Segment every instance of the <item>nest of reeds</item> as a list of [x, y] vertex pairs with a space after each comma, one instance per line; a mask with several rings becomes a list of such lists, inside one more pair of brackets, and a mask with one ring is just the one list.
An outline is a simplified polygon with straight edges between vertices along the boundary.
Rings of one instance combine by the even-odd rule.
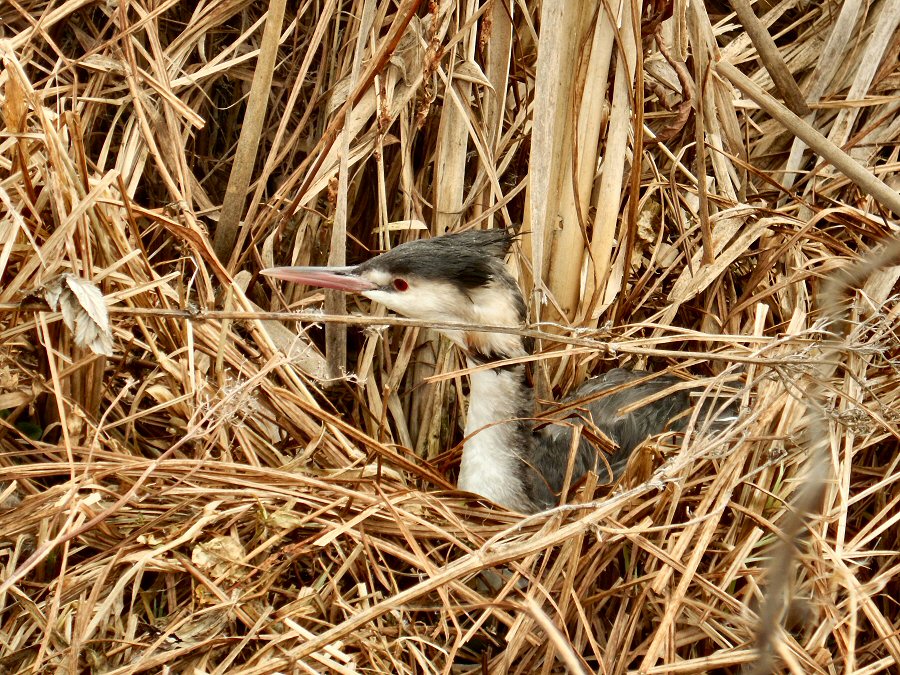
[[[0, 498], [0, 673], [514, 672], [518, 673], [897, 672], [900, 661], [900, 452], [900, 328], [897, 173], [900, 131], [900, 13], [896, 2], [624, 3], [353, 1], [100, 2], [19, 0], [0, 5]], [[742, 407], [740, 422], [723, 436], [644, 445], [617, 486], [591, 475], [568, 491], [560, 508], [525, 518], [453, 489], [466, 402], [464, 363], [441, 336], [352, 299], [349, 314], [319, 291], [274, 285], [257, 275], [267, 265], [354, 262], [409, 239], [467, 228], [515, 227], [523, 232], [511, 262], [527, 293], [540, 349], [533, 380], [546, 403], [564, 397], [588, 376], [625, 364], [729, 383]]]

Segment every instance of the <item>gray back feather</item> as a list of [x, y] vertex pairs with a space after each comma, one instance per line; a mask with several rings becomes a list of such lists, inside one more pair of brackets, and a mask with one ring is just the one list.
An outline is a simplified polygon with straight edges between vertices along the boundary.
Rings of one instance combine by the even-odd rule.
[[[623, 471], [633, 450], [646, 439], [668, 430], [678, 431], [684, 429], [688, 416], [686, 412], [691, 406], [690, 394], [684, 389], [670, 392], [628, 412], [620, 412], [684, 381], [669, 375], [659, 376], [649, 381], [629, 386], [629, 383], [648, 377], [650, 373], [617, 368], [587, 382], [568, 399], [568, 403], [588, 399], [585, 404], [576, 406], [564, 423], [550, 425], [538, 431], [530, 463], [533, 469], [528, 489], [533, 502], [543, 508], [549, 508], [556, 504], [565, 476], [574, 435], [573, 425], [588, 423], [582, 432], [574, 460], [572, 483], [577, 482], [588, 470], [595, 471], [604, 479], [617, 479]], [[592, 424], [617, 445], [617, 450], [603, 461], [589, 431]], [[703, 418], [712, 413], [715, 401], [705, 402], [700, 414]], [[610, 477], [606, 462], [614, 474]], [[597, 396], [608, 391], [606, 396]]]

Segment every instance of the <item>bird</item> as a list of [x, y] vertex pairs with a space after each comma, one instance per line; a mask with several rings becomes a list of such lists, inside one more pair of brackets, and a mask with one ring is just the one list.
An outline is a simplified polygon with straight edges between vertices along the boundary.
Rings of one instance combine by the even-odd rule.
[[[521, 291], [505, 262], [517, 235], [509, 228], [474, 229], [406, 242], [356, 265], [341, 267], [272, 267], [260, 273], [278, 280], [360, 294], [405, 317], [441, 325], [440, 331], [463, 352], [470, 371], [470, 390], [457, 488], [478, 495], [506, 508], [526, 514], [541, 512], [556, 506], [571, 463], [571, 485], [591, 470], [600, 473], [607, 465], [614, 481], [621, 475], [633, 451], [647, 439], [666, 431], [684, 430], [693, 404], [682, 380], [673, 375], [615, 368], [586, 382], [565, 402], [572, 413], [569, 418], [542, 425], [537, 422], [535, 395], [527, 377], [525, 363], [531, 355], [530, 341], [514, 330], [499, 332], [447, 328], [446, 324], [467, 324], [506, 329], [522, 328], [526, 323], [526, 305]], [[701, 411], [718, 429], [736, 419], [734, 406], [718, 406], [708, 400]], [[575, 426], [588, 422], [616, 447], [607, 459], [594, 441], [600, 434], [582, 432], [570, 463]]]

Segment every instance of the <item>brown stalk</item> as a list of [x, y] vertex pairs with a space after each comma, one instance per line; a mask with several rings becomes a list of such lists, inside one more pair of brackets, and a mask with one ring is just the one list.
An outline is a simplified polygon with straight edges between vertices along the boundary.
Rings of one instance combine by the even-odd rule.
[[[697, 673], [752, 668], [802, 673], [891, 673], [900, 659], [899, 392], [900, 268], [895, 262], [898, 67], [890, 3], [769, 3], [761, 21], [816, 110], [800, 124], [764, 94], [774, 86], [754, 42], [718, 3], [625, 2], [632, 38], [615, 2], [583, 0], [577, 17], [563, 4], [334, 1], [287, 3], [278, 39], [257, 44], [270, 7], [261, 1], [99, 3], [16, 0], [0, 9], [0, 239], [0, 588], [3, 672], [341, 672], [442, 673], [457, 668], [489, 672]], [[362, 299], [347, 297], [349, 315], [322, 311], [322, 292], [270, 283], [258, 269], [277, 264], [355, 263], [388, 246], [445, 229], [521, 224], [535, 198], [543, 203], [533, 237], [546, 237], [548, 306], [528, 325], [503, 330], [540, 341], [541, 351], [517, 362], [537, 363], [545, 386], [533, 422], [541, 426], [580, 409], [576, 390], [585, 377], [619, 366], [674, 373], [741, 401], [738, 425], [721, 436], [669, 434], [639, 449], [619, 486], [606, 486], [605, 471], [568, 479], [562, 507], [526, 518], [454, 489], [471, 372], [433, 328], [460, 328], [393, 317]], [[102, 357], [83, 347], [46, 303], [45, 285], [64, 272], [96, 284], [108, 310], [112, 356]], [[228, 184], [245, 162], [252, 196], [228, 270], [210, 246]], [[238, 112], [253, 88], [260, 46], [274, 57], [255, 160], [237, 157], [243, 134]], [[347, 374], [335, 381], [324, 372], [324, 326], [347, 326]], [[518, 245], [509, 263], [524, 280], [537, 269]], [[547, 93], [566, 80], [565, 102], [549, 111]], [[566, 53], [567, 78], [544, 66]], [[706, 148], [702, 171], [692, 168], [701, 136]], [[809, 471], [825, 455], [828, 480]]]

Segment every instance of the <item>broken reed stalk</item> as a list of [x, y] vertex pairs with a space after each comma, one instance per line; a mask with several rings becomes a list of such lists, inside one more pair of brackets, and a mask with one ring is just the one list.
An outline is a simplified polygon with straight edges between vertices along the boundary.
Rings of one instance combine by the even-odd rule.
[[270, 89], [280, 40], [286, 0], [270, 0], [262, 40], [250, 90], [247, 109], [241, 124], [241, 130], [235, 154], [233, 166], [225, 192], [213, 243], [214, 250], [221, 263], [232, 269], [233, 252], [242, 248], [247, 239], [246, 228], [239, 228], [252, 175], [265, 121]]
[[[676, 3], [670, 18], [585, 0], [576, 16], [526, 3], [325, 2], [285, 8], [281, 43], [264, 41], [267, 3], [48, 3], [1, 4], [0, 135], [0, 552], [2, 671], [199, 669], [245, 675], [297, 668], [335, 672], [441, 672], [456, 666], [502, 672], [732, 671], [755, 662], [761, 612], [788, 579], [789, 611], [767, 651], [794, 672], [889, 672], [900, 659], [896, 454], [900, 401], [896, 378], [900, 267], [885, 264], [848, 284], [856, 293], [843, 342], [822, 331], [823, 281], [883, 248], [898, 226], [889, 213], [867, 213], [845, 171], [816, 171], [775, 108], [746, 100], [771, 86], [753, 43], [717, 3]], [[566, 397], [586, 376], [621, 364], [731, 386], [740, 370], [741, 426], [721, 439], [664, 439], [641, 450], [615, 491], [594, 476], [567, 488], [564, 506], [526, 519], [452, 490], [465, 408], [464, 366], [420, 321], [318, 315], [321, 294], [252, 282], [262, 266], [327, 263], [341, 159], [349, 261], [439, 230], [515, 224], [535, 208], [549, 271], [547, 305], [521, 335], [539, 339], [546, 416], [568, 411]], [[891, 4], [859, 1], [840, 7], [778, 2], [762, 18], [791, 77], [816, 106], [814, 129], [889, 183], [898, 132]], [[213, 254], [221, 197], [236, 169], [245, 101], [267, 47], [275, 56], [249, 202], [231, 269]], [[112, 356], [99, 356], [77, 347], [61, 316], [35, 300], [61, 272], [95, 285], [108, 306]], [[835, 474], [789, 576], [770, 574], [764, 562], [797, 530], [790, 506], [801, 498], [808, 456], [795, 440], [812, 433], [827, 443]], [[348, 333], [349, 376], [327, 392], [319, 329], [299, 335], [299, 324], [362, 325]], [[804, 402], [810, 391], [828, 392], [828, 405], [814, 432]], [[698, 137], [705, 143], [705, 224], [694, 170]], [[740, 96], [721, 79], [726, 61], [756, 85]], [[525, 246], [511, 261], [525, 281], [543, 259]], [[706, 59], [715, 69], [699, 87], [692, 64]], [[784, 192], [784, 171], [799, 171], [796, 191]], [[565, 79], [544, 66], [564, 54]]]
[[[787, 512], [779, 532], [779, 544], [775, 547], [766, 578], [765, 601], [760, 609], [757, 648], [760, 656], [750, 672], [754, 675], [762, 675], [772, 672], [776, 658], [775, 643], [780, 637], [781, 620], [787, 608], [792, 572], [792, 563], [813, 520], [821, 516], [825, 484], [829, 476], [828, 450], [825, 413], [827, 393], [821, 385], [828, 380], [836, 364], [842, 363], [845, 350], [840, 343], [833, 342], [826, 346], [818, 367], [821, 371], [807, 392], [806, 413], [811, 423], [804, 440], [807, 451], [806, 467], [801, 486]], [[847, 318], [851, 309], [842, 298], [859, 287], [875, 272], [900, 263], [900, 238], [892, 241], [883, 249], [857, 262], [826, 281], [822, 294], [823, 318], [827, 327], [845, 339], [849, 334]]]
[[753, 101], [830, 163], [860, 188], [890, 210], [896, 215], [900, 215], [900, 194], [888, 186], [871, 172], [855, 161], [846, 153], [761, 89], [729, 62], [721, 61], [715, 65], [716, 70], [729, 80]]

